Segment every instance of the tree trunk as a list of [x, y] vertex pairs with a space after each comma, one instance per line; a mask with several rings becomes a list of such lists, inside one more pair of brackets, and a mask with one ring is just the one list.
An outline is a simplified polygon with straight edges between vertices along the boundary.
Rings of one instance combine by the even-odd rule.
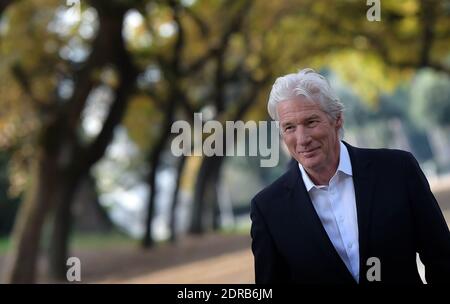
[[181, 180], [187, 156], [182, 155], [180, 158], [177, 168], [176, 176], [176, 180], [173, 193], [172, 200], [169, 224], [170, 226], [170, 240], [171, 242], [175, 242], [177, 238], [176, 235], [176, 210], [178, 203], [179, 199], [178, 199]]
[[58, 200], [60, 179], [56, 161], [56, 158], [47, 151], [43, 151], [38, 157], [36, 166], [34, 168], [32, 187], [19, 211], [13, 232], [13, 248], [6, 264], [8, 268], [5, 275], [5, 281], [8, 283], [30, 283], [34, 282], [36, 274], [36, 264], [39, 254], [39, 247], [42, 228], [46, 217], [54, 202]]
[[213, 212], [212, 210], [217, 203], [217, 184], [219, 181], [220, 175], [220, 171], [224, 158], [223, 156], [214, 156], [210, 157], [204, 157], [198, 173], [194, 194], [193, 209], [190, 230], [190, 234], [201, 234], [205, 232], [205, 228], [213, 226]]
[[68, 256], [70, 234], [73, 220], [72, 207], [74, 199], [73, 200], [80, 178], [75, 175], [71, 177], [66, 177], [66, 181], [62, 188], [63, 194], [61, 197], [63, 199], [57, 203], [54, 210], [52, 231], [48, 253], [49, 274], [52, 279], [59, 280], [66, 280], [66, 263]]
[[81, 233], [107, 233], [112, 231], [114, 226], [107, 211], [105, 209], [100, 203], [99, 199], [99, 195], [96, 189], [96, 181], [90, 174], [86, 174], [80, 182], [76, 191], [76, 195], [74, 195], [74, 202], [71, 210], [73, 217], [74, 228]]
[[142, 248], [149, 248], [153, 247], [154, 243], [152, 232], [152, 221], [154, 214], [154, 207], [156, 192], [156, 180], [155, 175], [156, 177], [157, 164], [159, 161], [159, 156], [157, 161], [151, 161], [150, 168], [150, 172], [147, 181], [150, 191], [147, 207], [147, 212], [145, 220], [145, 232], [144, 237], [142, 241]]
[[211, 197], [209, 201], [211, 202], [212, 214], [212, 227], [213, 231], [217, 231], [220, 230], [221, 226], [220, 217], [220, 212], [218, 196], [218, 187], [220, 180], [220, 176], [221, 168], [223, 161], [224, 160], [221, 160], [218, 169], [217, 167], [215, 172], [213, 172], [212, 177], [209, 181], [209, 185], [208, 187], [211, 192]]
[[48, 260], [49, 274], [52, 279], [58, 280], [64, 280], [66, 276], [66, 262], [68, 255], [68, 245], [70, 232], [72, 223], [71, 204], [63, 203], [57, 206], [53, 215], [53, 222], [52, 231], [48, 253]]
[[142, 246], [145, 248], [151, 248], [154, 244], [154, 240], [152, 234], [152, 221], [154, 214], [154, 208], [156, 195], [157, 191], [156, 182], [156, 176], [158, 168], [160, 162], [160, 158], [164, 148], [167, 138], [167, 136], [162, 135], [159, 140], [154, 149], [150, 158], [150, 171], [148, 176], [147, 181], [150, 191], [147, 208], [147, 213], [145, 223], [145, 232], [144, 237], [142, 241]]
[[157, 171], [159, 166], [161, 156], [167, 143], [171, 137], [171, 129], [178, 100], [181, 99], [180, 94], [181, 94], [176, 85], [175, 79], [171, 86], [171, 91], [167, 100], [168, 106], [166, 111], [161, 134], [151, 152], [149, 158], [150, 170], [147, 181], [150, 191], [147, 207], [147, 212], [145, 224], [145, 233], [142, 242], [143, 248], [149, 248], [153, 246], [154, 242], [152, 234], [152, 222], [154, 214], [154, 208], [156, 195], [157, 191], [156, 180]]

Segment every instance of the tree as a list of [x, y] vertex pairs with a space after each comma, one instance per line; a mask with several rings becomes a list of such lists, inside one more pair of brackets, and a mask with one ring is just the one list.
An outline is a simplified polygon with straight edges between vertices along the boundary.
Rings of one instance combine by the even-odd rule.
[[[58, 96], [44, 95], [42, 102], [30, 83], [34, 80], [28, 67], [24, 67], [25, 58], [19, 58], [13, 67], [13, 74], [23, 90], [41, 115], [42, 123], [39, 129], [33, 172], [32, 184], [22, 205], [14, 229], [13, 248], [5, 281], [15, 283], [26, 283], [34, 281], [36, 261], [39, 249], [41, 230], [47, 215], [51, 209], [56, 208], [55, 227], [53, 237], [59, 245], [54, 246], [55, 254], [54, 259], [56, 275], [60, 277], [65, 273], [66, 244], [69, 225], [67, 220], [73, 195], [82, 177], [86, 175], [90, 168], [103, 154], [112, 137], [114, 127], [120, 122], [128, 100], [128, 95], [132, 92], [137, 72], [127, 51], [122, 36], [122, 22], [128, 7], [113, 3], [108, 4], [98, 1], [92, 1], [92, 5], [96, 8], [99, 18], [99, 31], [92, 45], [91, 53], [86, 61], [79, 67], [75, 67], [72, 77], [74, 85], [73, 93], [69, 100], [62, 103]], [[77, 136], [81, 114], [89, 94], [98, 82], [95, 76], [97, 70], [108, 63], [114, 65], [120, 82], [114, 89], [114, 98], [100, 134], [86, 147]], [[49, 74], [58, 72], [51, 70]]]

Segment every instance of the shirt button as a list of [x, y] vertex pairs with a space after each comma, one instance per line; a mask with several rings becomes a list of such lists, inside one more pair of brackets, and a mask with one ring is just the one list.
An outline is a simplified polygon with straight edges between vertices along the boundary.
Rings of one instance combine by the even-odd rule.
[[344, 221], [344, 217], [342, 216], [339, 217], [339, 222], [342, 223]]
[[350, 245], [349, 243], [347, 247], [349, 248], [347, 249], [351, 249], [353, 246], [353, 245], [351, 242]]

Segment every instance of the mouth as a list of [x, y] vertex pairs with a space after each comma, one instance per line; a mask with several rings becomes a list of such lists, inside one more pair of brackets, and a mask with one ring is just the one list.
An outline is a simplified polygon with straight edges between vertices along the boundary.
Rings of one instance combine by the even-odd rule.
[[313, 154], [320, 148], [318, 147], [305, 151], [301, 151], [300, 154], [304, 156], [305, 158], [309, 158], [309, 157], [313, 156]]

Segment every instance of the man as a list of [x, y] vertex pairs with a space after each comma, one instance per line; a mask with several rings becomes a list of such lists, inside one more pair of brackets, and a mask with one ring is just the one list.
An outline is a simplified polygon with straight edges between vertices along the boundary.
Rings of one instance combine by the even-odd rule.
[[417, 162], [410, 153], [398, 150], [356, 148], [340, 140], [343, 135], [343, 106], [324, 77], [310, 69], [305, 69], [296, 74], [289, 74], [276, 80], [269, 97], [268, 110], [273, 119], [279, 121], [281, 135], [290, 153], [296, 162], [285, 174], [254, 197], [251, 204], [251, 221], [252, 249], [255, 261], [255, 283], [345, 284], [368, 284], [374, 282], [393, 284], [422, 284], [416, 262], [416, 251], [425, 266], [426, 283], [436, 284], [450, 281], [450, 232], [441, 211]]

